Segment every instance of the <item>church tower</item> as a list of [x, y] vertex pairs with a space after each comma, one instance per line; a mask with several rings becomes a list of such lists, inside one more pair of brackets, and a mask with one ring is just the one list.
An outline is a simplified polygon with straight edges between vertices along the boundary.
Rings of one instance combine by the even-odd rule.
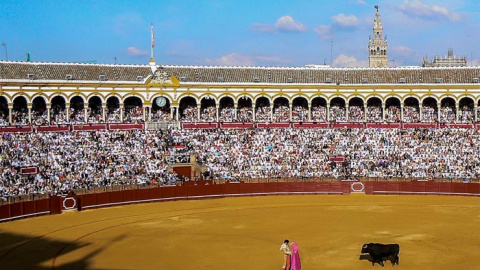
[[387, 67], [388, 62], [387, 43], [387, 37], [383, 38], [383, 27], [378, 8], [378, 6], [375, 6], [376, 12], [374, 21], [373, 32], [373, 39], [370, 35], [369, 39], [369, 43], [368, 47], [369, 51], [369, 67], [374, 68], [380, 68]]

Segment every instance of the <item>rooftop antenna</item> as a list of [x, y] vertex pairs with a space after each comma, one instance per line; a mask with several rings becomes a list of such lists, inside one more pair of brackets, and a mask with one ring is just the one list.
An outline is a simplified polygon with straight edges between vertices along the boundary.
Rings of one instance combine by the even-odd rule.
[[1, 44], [5, 49], [5, 58], [7, 62], [8, 60], [7, 46], [5, 42], [1, 42], [3, 43]]

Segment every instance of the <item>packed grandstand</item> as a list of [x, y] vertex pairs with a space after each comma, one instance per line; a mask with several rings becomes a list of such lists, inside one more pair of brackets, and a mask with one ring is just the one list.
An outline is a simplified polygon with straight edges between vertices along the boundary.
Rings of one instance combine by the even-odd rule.
[[4, 62], [0, 63], [0, 166], [0, 197], [5, 198], [27, 194], [46, 194], [67, 192], [71, 190], [120, 185], [164, 185], [189, 180], [173, 171], [171, 157], [195, 157], [190, 161], [200, 165], [203, 173], [197, 177], [225, 181], [242, 181], [250, 179], [433, 179], [478, 181], [480, 176], [479, 125], [480, 116], [478, 82], [480, 67], [444, 68], [335, 68], [217, 67], [135, 65], [110, 65], [55, 63]]

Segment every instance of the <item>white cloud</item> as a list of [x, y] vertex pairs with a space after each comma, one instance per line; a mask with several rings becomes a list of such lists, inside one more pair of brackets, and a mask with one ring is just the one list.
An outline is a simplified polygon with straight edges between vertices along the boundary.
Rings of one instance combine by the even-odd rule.
[[366, 6], [368, 3], [366, 1], [362, 0], [356, 0], [355, 3], [355, 4], [360, 5]]
[[255, 60], [250, 56], [237, 53], [234, 52], [215, 59], [206, 59], [206, 62], [213, 65], [226, 66], [254, 66], [255, 64]]
[[291, 60], [282, 58], [277, 56], [252, 56], [234, 52], [220, 57], [215, 59], [206, 59], [207, 64], [222, 66], [253, 66], [258, 65], [263, 63], [270, 64], [289, 63], [293, 62]]
[[452, 11], [449, 11], [446, 7], [437, 5], [430, 5], [423, 3], [419, 0], [415, 0], [409, 1], [410, 0], [405, 0], [398, 8], [401, 12], [407, 16], [412, 17], [423, 19], [438, 21], [443, 20], [447, 20], [453, 22], [460, 21], [461, 19], [460, 15]]
[[360, 25], [360, 21], [356, 16], [352, 14], [350, 15], [346, 15], [342, 13], [339, 14], [331, 17], [333, 24], [338, 25], [342, 27], [354, 27]]
[[347, 31], [352, 31], [362, 24], [361, 20], [358, 19], [355, 15], [351, 14], [352, 15], [346, 15], [342, 13], [337, 15], [331, 16], [332, 24], [330, 25], [318, 25], [313, 29], [323, 40], [328, 40], [333, 38], [334, 33], [338, 32]]
[[339, 54], [333, 61], [332, 67], [368, 67], [368, 61], [366, 60], [359, 60], [355, 57], [354, 56], [350, 56], [343, 54]]
[[254, 58], [263, 62], [272, 63], [291, 63], [292, 61], [288, 59], [286, 59], [276, 56], [258, 56]]
[[287, 32], [305, 32], [307, 29], [305, 25], [298, 21], [297, 21], [290, 16], [286, 15], [279, 18], [275, 23], [276, 24], [264, 24], [256, 23], [252, 25], [252, 27], [253, 31], [258, 32], [268, 33]]
[[314, 28], [314, 30], [317, 34], [318, 33], [321, 38], [325, 40], [328, 40], [333, 38], [332, 27], [329, 25], [319, 25]]
[[302, 32], [306, 31], [306, 26], [301, 23], [295, 20], [290, 16], [283, 16], [279, 18], [275, 24], [275, 28], [283, 32]]
[[394, 46], [396, 47], [392, 47], [392, 52], [400, 56], [409, 57], [414, 55], [418, 53], [414, 50], [406, 46]]
[[144, 56], [149, 55], [149, 53], [148, 51], [139, 49], [133, 46], [131, 46], [127, 48], [127, 51], [128, 55], [136, 57], [140, 56]]

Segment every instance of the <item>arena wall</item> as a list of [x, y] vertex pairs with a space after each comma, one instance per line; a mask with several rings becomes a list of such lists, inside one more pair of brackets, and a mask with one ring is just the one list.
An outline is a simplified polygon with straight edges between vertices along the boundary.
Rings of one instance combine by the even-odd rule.
[[335, 181], [313, 182], [282, 182], [260, 183], [235, 183], [215, 184], [211, 181], [201, 181], [197, 182], [189, 182], [182, 186], [172, 186], [107, 192], [77, 195], [71, 194], [64, 196], [53, 196], [49, 198], [30, 201], [25, 201], [8, 204], [0, 205], [0, 222], [10, 221], [16, 219], [49, 214], [59, 214], [65, 211], [76, 210], [80, 211], [93, 208], [97, 208], [137, 203], [192, 199], [201, 199], [244, 196], [279, 195], [302, 195], [317, 194], [348, 195], [352, 193], [364, 193], [368, 195], [439, 195], [462, 196], [480, 196], [480, 183], [437, 182], [429, 181], [389, 182], [388, 181], [362, 182]]

